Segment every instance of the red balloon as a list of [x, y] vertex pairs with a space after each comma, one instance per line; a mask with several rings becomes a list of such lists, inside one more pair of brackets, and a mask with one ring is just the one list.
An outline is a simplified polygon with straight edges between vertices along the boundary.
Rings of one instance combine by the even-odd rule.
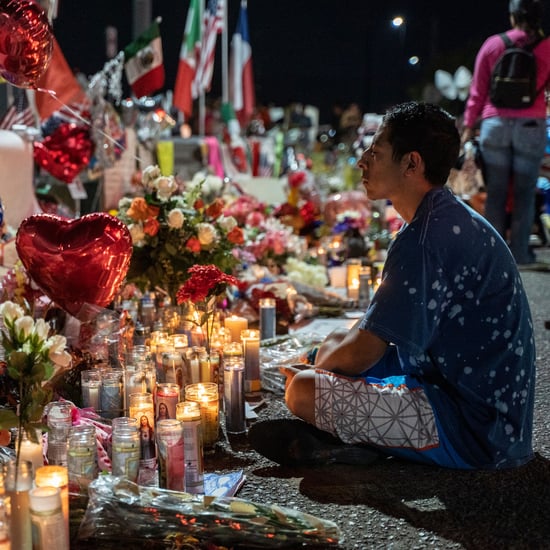
[[56, 215], [44, 214], [30, 216], [22, 221], [16, 235], [16, 248], [20, 259], [30, 276], [47, 296], [70, 314], [76, 316], [85, 303], [105, 307], [110, 304], [123, 282], [127, 273], [132, 253], [132, 240], [127, 226], [117, 218], [105, 213], [91, 213], [77, 219], [67, 219]]
[[34, 158], [37, 164], [53, 176], [66, 183], [72, 183], [76, 177], [89, 163], [94, 147], [88, 129], [74, 124], [65, 123], [60, 125], [55, 131], [41, 142], [34, 142]]
[[23, 88], [33, 88], [46, 71], [50, 62], [53, 50], [53, 36], [51, 26], [43, 9], [34, 0], [0, 0], [0, 75], [13, 85]]

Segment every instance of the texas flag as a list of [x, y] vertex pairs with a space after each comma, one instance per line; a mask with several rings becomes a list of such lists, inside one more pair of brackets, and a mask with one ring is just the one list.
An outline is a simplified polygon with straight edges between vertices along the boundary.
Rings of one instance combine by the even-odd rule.
[[241, 4], [237, 27], [232, 39], [231, 48], [230, 71], [230, 82], [229, 89], [230, 97], [234, 110], [242, 128], [246, 127], [254, 111], [255, 99], [250, 40], [249, 38], [247, 8], [247, 0], [241, 0]]
[[125, 70], [127, 78], [133, 92], [138, 98], [149, 95], [159, 90], [164, 86], [165, 76], [163, 61], [163, 56], [162, 45], [159, 26], [159, 21], [157, 20], [133, 42], [124, 49], [125, 61]]

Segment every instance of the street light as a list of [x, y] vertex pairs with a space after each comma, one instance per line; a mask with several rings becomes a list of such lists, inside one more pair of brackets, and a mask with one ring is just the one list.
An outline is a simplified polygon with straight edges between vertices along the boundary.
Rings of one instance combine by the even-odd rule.
[[391, 20], [391, 24], [394, 28], [398, 28], [404, 25], [405, 21], [403, 17], [401, 16], [396, 16]]

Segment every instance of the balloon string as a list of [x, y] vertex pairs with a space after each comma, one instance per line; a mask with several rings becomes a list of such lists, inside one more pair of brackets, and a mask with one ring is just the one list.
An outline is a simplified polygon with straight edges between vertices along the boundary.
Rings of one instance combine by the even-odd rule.
[[[81, 116], [79, 112], [75, 110], [58, 98], [57, 94], [54, 90], [41, 88], [40, 87], [35, 89], [37, 91], [47, 93], [56, 101], [60, 104], [69, 112], [76, 118], [87, 126], [94, 129], [98, 132], [105, 138], [114, 145], [125, 151], [129, 150], [121, 143], [98, 128], [93, 128], [92, 123], [88, 120]], [[144, 163], [142, 159], [135, 154], [131, 154], [134, 160], [140, 163], [141, 166]]]

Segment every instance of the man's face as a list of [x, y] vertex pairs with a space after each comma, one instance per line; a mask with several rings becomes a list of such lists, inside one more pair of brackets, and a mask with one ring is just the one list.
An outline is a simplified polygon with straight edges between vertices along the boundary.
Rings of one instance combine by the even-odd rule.
[[402, 183], [402, 175], [403, 171], [399, 162], [394, 161], [392, 157], [392, 148], [386, 137], [387, 131], [383, 125], [376, 133], [370, 146], [365, 150], [358, 163], [358, 165], [362, 172], [362, 183], [370, 200], [389, 199], [394, 195], [398, 188]]

